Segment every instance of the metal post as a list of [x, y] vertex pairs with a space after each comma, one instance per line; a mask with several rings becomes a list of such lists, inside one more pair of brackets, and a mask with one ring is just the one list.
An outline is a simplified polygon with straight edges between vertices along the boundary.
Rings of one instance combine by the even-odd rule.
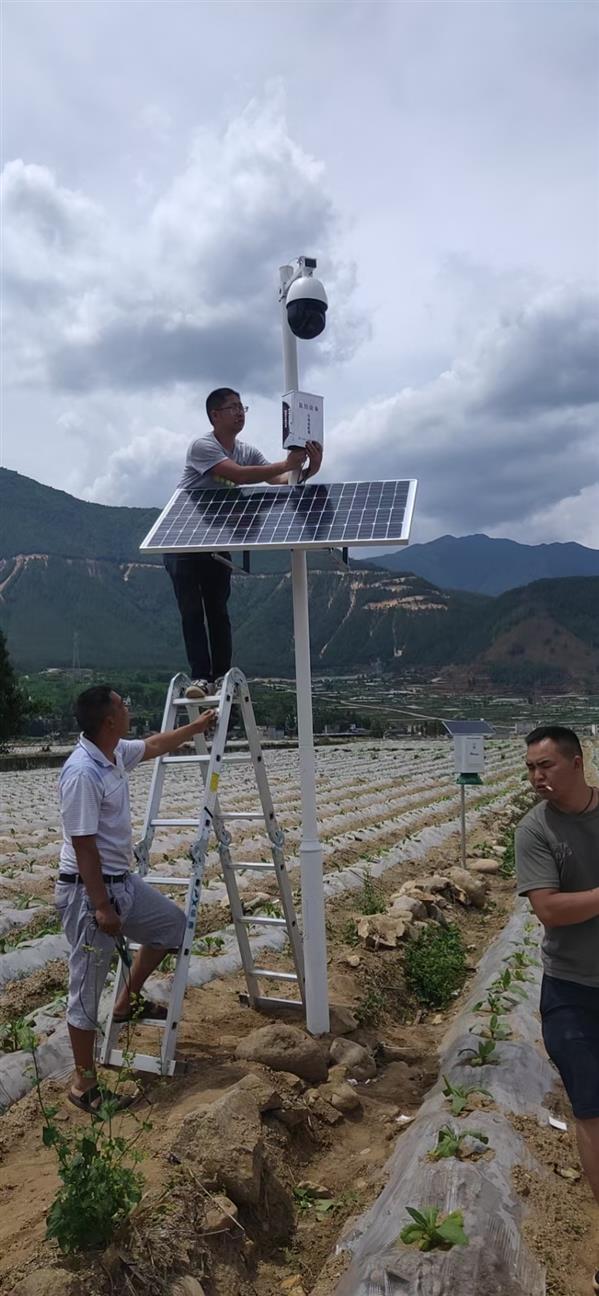
[[[318, 833], [312, 703], [308, 598], [307, 559], [305, 550], [292, 550], [291, 559], [296, 675], [298, 737], [302, 815], [302, 834], [299, 854], [301, 871], [303, 934], [306, 989], [306, 1022], [309, 1031], [316, 1036], [328, 1032], [330, 1023], [327, 972], [327, 958], [322, 851]], [[288, 325], [285, 302], [285, 289], [293, 272], [292, 267], [281, 267], [281, 301], [285, 392], [299, 389], [297, 342]]]
[[465, 795], [465, 787], [463, 783], [460, 786], [461, 812], [461, 855], [462, 867], [466, 869], [466, 818]]

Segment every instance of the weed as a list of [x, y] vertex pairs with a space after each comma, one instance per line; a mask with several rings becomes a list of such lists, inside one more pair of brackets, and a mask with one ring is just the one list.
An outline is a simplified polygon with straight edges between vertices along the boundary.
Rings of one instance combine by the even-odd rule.
[[428, 1206], [420, 1210], [410, 1207], [405, 1208], [414, 1222], [405, 1226], [400, 1233], [400, 1240], [407, 1245], [416, 1245], [420, 1251], [429, 1251], [435, 1249], [449, 1250], [456, 1245], [468, 1245], [469, 1240], [463, 1229], [463, 1215], [461, 1211], [455, 1211], [443, 1216], [438, 1206]]
[[429, 1159], [436, 1161], [455, 1157], [459, 1160], [463, 1153], [463, 1144], [465, 1139], [469, 1137], [477, 1139], [480, 1144], [488, 1145], [489, 1140], [487, 1136], [477, 1131], [467, 1129], [460, 1131], [452, 1129], [450, 1125], [444, 1125], [438, 1132], [436, 1146], [428, 1153]]
[[0, 1052], [12, 1053], [30, 1048], [33, 1035], [31, 1026], [22, 1018], [11, 1018], [0, 1026]]
[[352, 919], [348, 919], [344, 925], [341, 934], [342, 941], [346, 944], [355, 947], [359, 942], [356, 920]]
[[481, 1094], [487, 1097], [491, 1097], [490, 1091], [481, 1087], [474, 1085], [466, 1086], [453, 1084], [444, 1074], [443, 1078], [444, 1082], [443, 1095], [450, 1100], [452, 1116], [460, 1116], [469, 1104], [469, 1099], [472, 1094]]
[[320, 1218], [346, 1204], [344, 1197], [334, 1198], [320, 1196], [317, 1189], [307, 1185], [293, 1188], [293, 1195], [299, 1210], [304, 1212], [314, 1211], [315, 1215]]
[[359, 902], [360, 912], [366, 915], [373, 915], [379, 913], [384, 913], [386, 909], [386, 901], [383, 892], [374, 883], [370, 871], [366, 871], [363, 881], [361, 896]]
[[496, 1042], [491, 1039], [479, 1040], [478, 1049], [470, 1048], [460, 1050], [460, 1054], [466, 1055], [469, 1059], [467, 1065], [474, 1067], [481, 1067], [485, 1065], [498, 1063], [499, 1059], [494, 1056], [496, 1049]]
[[[37, 1094], [43, 1118], [42, 1138], [44, 1145], [54, 1149], [58, 1160], [58, 1173], [62, 1183], [46, 1217], [48, 1239], [54, 1239], [63, 1253], [69, 1253], [107, 1247], [115, 1232], [141, 1198], [143, 1181], [137, 1165], [142, 1156], [135, 1145], [142, 1132], [151, 1128], [148, 1122], [137, 1121], [138, 1131], [128, 1138], [115, 1135], [111, 1126], [118, 1107], [116, 1101], [105, 1099], [96, 1112], [90, 1113], [90, 1122], [66, 1135], [55, 1122], [57, 1107], [44, 1104], [33, 1035], [30, 1031], [29, 1045], [32, 1053]], [[129, 1058], [119, 1072], [115, 1087], [129, 1075]]]
[[367, 989], [366, 993], [354, 1010], [356, 1018], [361, 1026], [377, 1026], [384, 1018], [388, 1010], [388, 1005], [386, 995], [376, 984], [372, 983]]
[[463, 984], [466, 976], [466, 956], [461, 933], [454, 924], [447, 927], [429, 927], [407, 948], [405, 958], [406, 979], [408, 986], [422, 1004], [432, 1008], [446, 1008]]

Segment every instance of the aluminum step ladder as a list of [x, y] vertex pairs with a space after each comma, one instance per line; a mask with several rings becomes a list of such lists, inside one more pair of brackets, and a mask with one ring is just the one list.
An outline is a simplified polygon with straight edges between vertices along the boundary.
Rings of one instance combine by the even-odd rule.
[[[166, 1020], [146, 1019], [139, 1025], [154, 1027], [161, 1031], [160, 1050], [156, 1056], [118, 1047], [118, 1034], [132, 1024], [113, 1021], [114, 1006], [126, 973], [119, 958], [108, 1017], [100, 1049], [100, 1064], [108, 1066], [129, 1065], [132, 1069], [170, 1076], [182, 1067], [175, 1060], [177, 1035], [187, 983], [208, 847], [214, 831], [247, 987], [243, 1000], [256, 1009], [302, 1009], [305, 1005], [305, 983], [303, 946], [284, 858], [284, 835], [277, 823], [247, 682], [241, 670], [233, 668], [225, 675], [220, 693], [200, 699], [188, 699], [184, 693], [191, 680], [184, 674], [175, 675], [169, 685], [160, 732], [173, 729], [183, 711], [186, 721], [196, 719], [202, 709], [218, 708], [218, 718], [209, 748], [204, 734], [194, 736], [195, 755], [163, 755], [154, 761], [142, 835], [135, 851], [139, 872], [152, 886], [185, 887], [186, 934], [177, 958], [170, 994]], [[194, 827], [197, 832], [190, 849], [192, 868], [190, 877], [161, 876], [150, 872], [150, 853], [156, 830], [168, 827]], [[172, 766], [199, 766], [201, 780], [198, 815], [193, 818], [159, 817], [167, 769]], [[251, 813], [221, 808], [217, 791], [225, 765], [252, 764], [261, 808]], [[275, 874], [281, 917], [245, 914], [236, 876], [243, 869]], [[295, 971], [285, 972], [255, 964], [248, 930], [255, 926], [286, 930]], [[233, 861], [227, 821], [261, 820], [265, 826], [272, 857], [272, 862]], [[233, 705], [239, 706], [250, 754], [225, 752]], [[300, 998], [285, 999], [260, 992], [263, 979], [295, 985]]]

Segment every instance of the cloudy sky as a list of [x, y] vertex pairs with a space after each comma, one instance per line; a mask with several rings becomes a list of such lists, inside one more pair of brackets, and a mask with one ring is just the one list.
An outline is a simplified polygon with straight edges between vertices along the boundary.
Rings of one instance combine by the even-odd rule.
[[480, 531], [532, 542], [574, 539], [599, 548], [599, 10], [594, 2], [316, 0], [235, 3], [186, 0], [4, 0], [4, 375], [2, 464], [42, 481], [99, 502], [161, 505], [178, 479], [188, 442], [205, 427], [204, 398], [218, 384], [238, 386], [251, 409], [244, 437], [278, 458], [282, 380], [276, 283], [278, 266], [303, 252], [316, 255], [330, 298], [329, 325], [321, 340], [301, 346], [301, 385], [326, 397], [325, 479], [418, 476], [420, 483], [414, 539]]

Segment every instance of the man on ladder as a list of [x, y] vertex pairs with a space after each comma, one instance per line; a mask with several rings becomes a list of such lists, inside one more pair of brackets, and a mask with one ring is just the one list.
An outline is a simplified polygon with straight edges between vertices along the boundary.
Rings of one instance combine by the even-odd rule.
[[[86, 689], [77, 699], [76, 716], [82, 731], [77, 748], [62, 767], [59, 784], [63, 839], [55, 900], [70, 947], [67, 1021], [77, 1074], [68, 1098], [81, 1109], [94, 1112], [110, 1094], [98, 1088], [95, 1065], [95, 1049], [99, 1000], [116, 946], [125, 936], [140, 944], [132, 966], [124, 978], [113, 1012], [113, 1021], [165, 1019], [166, 1009], [142, 998], [139, 991], [168, 952], [177, 952], [184, 941], [186, 912], [131, 870], [133, 850], [128, 783], [128, 774], [137, 764], [174, 752], [184, 743], [212, 728], [217, 713], [211, 709], [189, 723], [143, 740], [127, 740], [129, 713], [125, 701], [106, 684]], [[119, 1098], [118, 1107], [130, 1105], [134, 1098]]]
[[[231, 589], [230, 555], [225, 552], [215, 557], [209, 553], [184, 555], [166, 554], [164, 564], [170, 576], [179, 608], [192, 681], [187, 696], [201, 699], [218, 689], [232, 662], [231, 626], [227, 606]], [[189, 447], [179, 487], [190, 491], [202, 487], [224, 488], [261, 484], [288, 484], [288, 474], [300, 471], [307, 457], [306, 478], [313, 476], [322, 465], [322, 447], [310, 441], [304, 450], [291, 450], [283, 461], [270, 463], [255, 446], [236, 440], [244, 427], [247, 410], [235, 389], [224, 387], [211, 392], [206, 401], [206, 412], [212, 429], [194, 440]]]

